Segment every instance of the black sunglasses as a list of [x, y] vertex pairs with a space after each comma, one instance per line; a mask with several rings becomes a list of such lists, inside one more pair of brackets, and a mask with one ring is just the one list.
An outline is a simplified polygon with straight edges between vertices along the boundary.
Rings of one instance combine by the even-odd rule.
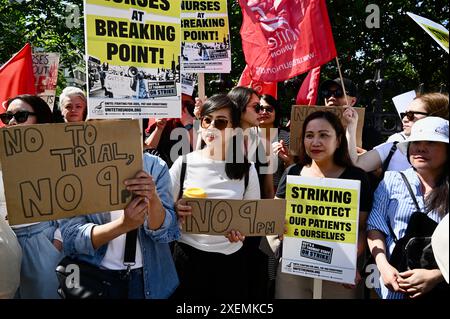
[[[322, 96], [327, 99], [333, 96], [336, 98], [341, 98], [344, 94], [342, 89], [338, 87], [334, 90], [326, 89], [322, 90]], [[348, 91], [347, 94], [348, 96]]]
[[[270, 106], [265, 106], [259, 105], [259, 109], [258, 113], [265, 111], [268, 113], [272, 113], [274, 111], [274, 107]], [[256, 111], [256, 108], [255, 109]]]
[[0, 115], [1, 121], [5, 124], [9, 124], [9, 123], [13, 117], [14, 117], [17, 123], [23, 123], [27, 121], [29, 115], [36, 115], [36, 113], [28, 111], [19, 111], [15, 113], [8, 112], [1, 114]]
[[430, 113], [415, 111], [408, 111], [406, 112], [402, 112], [401, 111], [400, 116], [402, 119], [406, 116], [409, 121], [413, 121], [415, 118], [415, 114], [418, 114], [428, 116], [429, 114]]
[[201, 120], [201, 127], [205, 129], [209, 128], [212, 124], [216, 129], [221, 130], [225, 129], [228, 125], [228, 122], [230, 122], [226, 119], [215, 119], [213, 120], [209, 117], [202, 117]]

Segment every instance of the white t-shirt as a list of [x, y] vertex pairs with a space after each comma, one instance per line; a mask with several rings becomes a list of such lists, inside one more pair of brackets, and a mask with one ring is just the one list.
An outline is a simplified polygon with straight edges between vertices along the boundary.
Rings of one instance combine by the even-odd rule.
[[398, 132], [400, 133], [396, 133], [388, 137], [387, 142], [396, 142], [394, 141], [400, 142], [404, 141], [408, 138], [407, 137], [403, 132]]
[[[402, 171], [407, 169], [411, 166], [407, 159], [406, 155], [405, 155], [397, 148], [392, 157], [387, 168], [387, 171]], [[386, 160], [392, 147], [393, 143], [394, 142], [387, 142], [377, 146], [374, 148], [378, 153], [381, 159], [382, 163]]]
[[[106, 253], [101, 263], [102, 267], [112, 270], [123, 270], [127, 268], [123, 263], [125, 250], [126, 234], [122, 234], [109, 242]], [[142, 261], [142, 255], [140, 243], [138, 237], [136, 240], [136, 248], [135, 265], [130, 267], [133, 269], [140, 268], [143, 266]], [[115, 220], [121, 217], [124, 212], [123, 210], [118, 210], [110, 212], [111, 216], [111, 221]]]
[[[205, 190], [208, 198], [223, 199], [260, 199], [260, 191], [257, 173], [253, 163], [249, 172], [249, 181], [246, 191], [245, 186], [244, 177], [240, 180], [233, 180], [229, 179], [225, 172], [225, 161], [220, 161], [212, 160], [203, 156], [200, 150], [187, 154], [187, 163], [183, 189], [195, 187], [199, 187]], [[232, 243], [224, 236], [197, 234], [187, 234], [183, 232], [179, 241], [202, 251], [221, 253], [228, 255], [238, 251], [242, 246], [242, 242]], [[177, 201], [180, 187], [180, 176], [182, 164], [182, 157], [179, 157], [174, 163], [170, 170], [170, 174], [173, 187], [173, 192], [174, 200]]]

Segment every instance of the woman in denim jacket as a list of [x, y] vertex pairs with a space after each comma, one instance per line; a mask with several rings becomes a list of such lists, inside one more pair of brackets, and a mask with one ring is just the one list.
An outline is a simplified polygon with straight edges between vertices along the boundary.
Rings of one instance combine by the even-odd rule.
[[159, 299], [168, 298], [174, 291], [179, 283], [168, 243], [179, 238], [180, 234], [177, 224], [171, 192], [171, 181], [166, 163], [154, 155], [144, 153], [144, 170], [137, 173], [134, 178], [126, 180], [127, 189], [133, 193], [134, 197], [124, 210], [111, 212], [79, 216], [61, 221], [61, 228], [64, 241], [64, 250], [66, 255], [89, 263], [106, 270], [122, 272], [127, 268], [123, 264], [123, 260], [126, 232], [138, 228], [135, 265], [131, 269], [126, 296], [122, 291], [112, 292], [110, 298], [151, 299]]

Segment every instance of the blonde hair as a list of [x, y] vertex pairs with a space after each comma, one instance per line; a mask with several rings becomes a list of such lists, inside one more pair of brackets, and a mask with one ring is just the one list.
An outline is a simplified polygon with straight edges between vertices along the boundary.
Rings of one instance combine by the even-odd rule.
[[85, 103], [87, 106], [87, 100], [85, 94], [80, 88], [70, 86], [65, 88], [64, 89], [60, 95], [59, 98], [59, 108], [62, 112], [63, 110], [63, 101], [66, 97], [79, 96]]

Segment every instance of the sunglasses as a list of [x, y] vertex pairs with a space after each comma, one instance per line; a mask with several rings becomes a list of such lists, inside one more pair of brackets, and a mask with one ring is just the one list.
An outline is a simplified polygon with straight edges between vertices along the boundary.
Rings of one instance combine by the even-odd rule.
[[[266, 111], [268, 113], [272, 113], [274, 111], [274, 107], [270, 106], [265, 106], [259, 105], [259, 109], [258, 113], [260, 113]], [[255, 109], [256, 111], [256, 106]]]
[[[332, 90], [328, 89], [322, 90], [322, 96], [327, 99], [333, 96], [336, 98], [341, 98], [344, 94], [343, 95], [343, 90], [340, 88], [336, 88], [338, 89]], [[348, 92], [346, 92], [347, 94], [348, 96]]]
[[36, 113], [27, 111], [19, 111], [15, 113], [8, 112], [1, 114], [0, 113], [0, 118], [3, 123], [5, 124], [9, 124], [9, 123], [13, 117], [14, 117], [17, 123], [23, 123], [27, 121], [29, 115], [36, 115]]
[[406, 112], [402, 112], [401, 111], [400, 116], [402, 119], [406, 116], [409, 121], [413, 121], [415, 118], [415, 114], [418, 114], [427, 116], [430, 114], [428, 113], [416, 111], [408, 111]]
[[216, 119], [212, 120], [211, 118], [207, 117], [203, 117], [201, 120], [201, 127], [205, 129], [209, 128], [213, 123], [213, 125], [214, 127], [219, 130], [224, 130], [228, 125], [229, 121], [226, 119]]

